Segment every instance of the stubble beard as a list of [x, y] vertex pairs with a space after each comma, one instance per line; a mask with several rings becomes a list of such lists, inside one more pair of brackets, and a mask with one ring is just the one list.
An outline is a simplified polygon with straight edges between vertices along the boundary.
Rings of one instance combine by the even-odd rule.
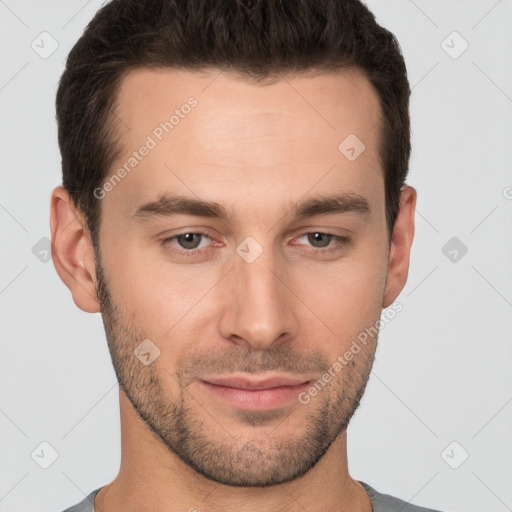
[[[245, 432], [248, 426], [254, 430], [255, 436], [239, 435], [231, 424], [229, 429], [222, 428], [222, 420], [215, 421], [214, 415], [204, 410], [188, 388], [182, 377], [187, 374], [188, 368], [180, 368], [174, 374], [154, 363], [144, 366], [134, 354], [135, 347], [148, 336], [130, 322], [130, 315], [122, 314], [118, 305], [111, 296], [99, 258], [96, 259], [97, 293], [114, 370], [120, 385], [140, 417], [169, 450], [201, 475], [220, 484], [233, 486], [266, 487], [291, 481], [303, 475], [315, 466], [338, 436], [345, 431], [363, 396], [372, 367], [377, 339], [358, 353], [341, 371], [338, 379], [333, 380], [306, 405], [298, 404], [291, 411], [290, 415], [299, 407], [308, 407], [307, 422], [301, 431], [291, 435], [286, 426], [286, 415], [278, 419], [280, 411], [238, 411], [237, 422]], [[272, 352], [262, 365], [254, 359], [252, 367], [280, 369], [286, 359], [286, 349]], [[262, 427], [273, 425], [269, 435], [261, 435]], [[177, 385], [178, 391], [172, 394], [168, 391]], [[250, 356], [246, 354], [243, 360], [247, 361]], [[329, 365], [323, 364], [324, 372]]]

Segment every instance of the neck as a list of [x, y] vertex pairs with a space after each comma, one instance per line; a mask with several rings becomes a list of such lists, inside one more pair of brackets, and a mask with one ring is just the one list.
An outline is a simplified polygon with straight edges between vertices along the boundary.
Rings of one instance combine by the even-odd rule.
[[340, 434], [319, 462], [307, 473], [287, 483], [266, 487], [237, 487], [220, 484], [200, 475], [166, 447], [159, 438], [140, 417], [120, 387], [121, 433], [122, 456], [120, 470], [116, 479], [101, 489], [95, 499], [95, 510], [105, 512], [140, 510], [191, 511], [207, 510], [213, 512], [229, 510], [240, 512], [250, 512], [260, 510], [269, 510], [284, 512], [308, 510], [346, 512], [368, 512], [372, 510], [370, 499], [362, 486], [348, 475], [346, 433]]

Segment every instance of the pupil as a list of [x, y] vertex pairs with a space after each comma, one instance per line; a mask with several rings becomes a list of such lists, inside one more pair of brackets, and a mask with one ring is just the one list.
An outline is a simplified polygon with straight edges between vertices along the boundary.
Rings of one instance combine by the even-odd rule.
[[194, 236], [197, 234], [193, 233], [185, 233], [187, 234], [180, 235], [180, 237], [183, 241], [184, 238], [184, 242], [183, 244], [180, 240], [180, 246], [181, 244], [184, 248], [191, 249], [196, 248], [198, 244], [198, 243], [193, 241]]
[[[310, 242], [320, 242], [320, 247], [325, 247], [329, 245], [331, 235], [326, 235], [325, 233], [315, 232], [316, 233], [309, 234], [308, 237]], [[324, 242], [323, 244], [321, 238], [325, 237]]]

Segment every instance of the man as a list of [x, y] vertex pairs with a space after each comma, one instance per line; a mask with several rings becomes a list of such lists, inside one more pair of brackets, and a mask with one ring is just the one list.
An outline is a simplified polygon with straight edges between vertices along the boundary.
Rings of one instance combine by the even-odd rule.
[[114, 0], [101, 8], [69, 55], [56, 97], [64, 184], [53, 191], [51, 207], [52, 253], [56, 270], [82, 311], [101, 312], [120, 392], [122, 459], [118, 476], [68, 511], [346, 511], [425, 511], [349, 477], [346, 430], [364, 392], [374, 358], [377, 336], [362, 338], [361, 333], [378, 324], [382, 309], [392, 305], [406, 283], [414, 232], [415, 188], [405, 185], [410, 149], [408, 102], [410, 91], [404, 62], [397, 41], [358, 0], [220, 0], [213, 2], [174, 0]]

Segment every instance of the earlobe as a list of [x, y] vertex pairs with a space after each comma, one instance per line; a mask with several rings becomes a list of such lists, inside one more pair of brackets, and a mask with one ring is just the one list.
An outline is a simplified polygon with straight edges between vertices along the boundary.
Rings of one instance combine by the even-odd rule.
[[416, 205], [417, 193], [413, 187], [409, 186], [405, 186], [401, 191], [400, 208], [395, 222], [389, 254], [388, 271], [386, 286], [382, 307], [386, 308], [394, 302], [404, 287], [407, 281], [410, 258], [410, 253], [413, 241], [415, 229], [414, 218]]
[[60, 185], [54, 189], [52, 195], [50, 216], [52, 257], [55, 268], [60, 278], [69, 289], [76, 305], [83, 311], [93, 313], [100, 312], [101, 310], [96, 294], [96, 276], [94, 252], [89, 233], [84, 218], [75, 206], [67, 191]]

